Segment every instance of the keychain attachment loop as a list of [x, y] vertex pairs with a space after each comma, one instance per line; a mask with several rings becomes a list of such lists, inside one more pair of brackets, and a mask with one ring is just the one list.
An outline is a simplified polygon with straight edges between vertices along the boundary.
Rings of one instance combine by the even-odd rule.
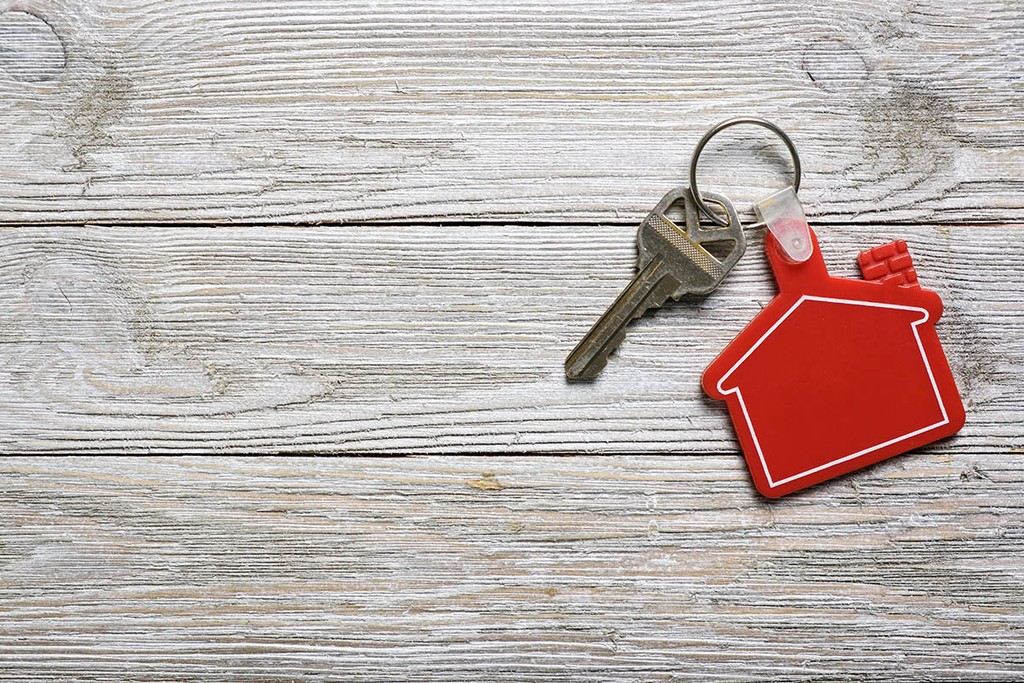
[[[699, 141], [692, 155], [689, 170], [689, 186], [695, 202], [700, 211], [718, 226], [727, 226], [728, 222], [720, 217], [711, 210], [703, 200], [697, 184], [697, 166], [700, 155], [705, 147], [715, 135], [730, 127], [741, 124], [747, 124], [759, 126], [769, 130], [781, 139], [790, 153], [794, 164], [794, 182], [792, 186], [795, 193], [799, 190], [801, 178], [801, 164], [795, 145], [786, 133], [777, 125], [764, 119], [753, 117], [737, 117], [720, 122], [711, 128]], [[760, 222], [748, 227], [752, 229], [765, 227], [765, 222]]]

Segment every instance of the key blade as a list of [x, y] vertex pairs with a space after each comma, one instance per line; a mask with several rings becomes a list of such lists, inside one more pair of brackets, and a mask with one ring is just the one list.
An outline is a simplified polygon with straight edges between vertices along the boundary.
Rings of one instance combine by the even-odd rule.
[[566, 359], [565, 366], [566, 377], [571, 380], [588, 380], [596, 378], [605, 367], [609, 356], [624, 340], [627, 325], [653, 307], [659, 307], [680, 287], [680, 282], [665, 267], [664, 261], [660, 256], [654, 258], [638, 273]]

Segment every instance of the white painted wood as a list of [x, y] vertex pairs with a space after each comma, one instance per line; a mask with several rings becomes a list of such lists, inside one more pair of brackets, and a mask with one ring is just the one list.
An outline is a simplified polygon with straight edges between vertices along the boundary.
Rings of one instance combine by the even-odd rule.
[[[723, 405], [706, 398], [699, 388], [700, 372], [774, 293], [758, 236], [730, 278], [709, 299], [668, 305], [633, 325], [623, 346], [595, 384], [567, 384], [562, 370], [565, 356], [633, 274], [632, 226], [494, 226], [414, 227], [230, 228], [25, 227], [0, 231], [0, 405], [0, 444], [5, 450], [122, 451], [231, 449], [260, 452], [733, 452], [735, 444]], [[948, 311], [937, 327], [968, 406], [968, 424], [960, 436], [932, 447], [937, 452], [993, 452], [1024, 445], [1024, 332], [1020, 285], [1024, 280], [1024, 227], [821, 227], [819, 237], [833, 272], [853, 275], [857, 251], [900, 236], [908, 240], [923, 283], [943, 295]]]
[[1008, 681], [1024, 679], [1024, 615], [1020, 600], [1024, 569], [1024, 461], [1020, 454], [958, 452], [904, 457], [774, 504], [756, 496], [735, 456], [659, 457], [324, 459], [7, 459], [0, 461], [0, 679], [16, 681], [211, 681], [303, 683], [317, 681], [609, 681], [722, 681], [921, 680]]
[[[821, 221], [1024, 221], [1024, 157], [1023, 20], [1017, 0], [977, 3], [802, 0], [769, 3], [512, 0], [340, 1], [187, 0], [0, 0], [0, 41], [0, 222], [120, 221], [138, 223], [484, 219], [579, 221], [635, 220], [666, 190], [682, 182], [690, 151], [701, 133], [720, 118], [755, 113], [777, 120], [791, 132], [805, 157], [804, 199]], [[748, 202], [778, 183], [787, 163], [756, 129], [712, 145], [701, 173], [707, 185]]]
[[[0, 681], [511, 681], [1024, 680], [1024, 401], [1024, 262], [1022, 18], [1018, 2], [771, 2], [508, 1], [0, 0], [0, 352], [0, 450], [6, 453], [199, 453], [199, 458], [0, 458]], [[664, 192], [682, 182], [691, 145], [713, 121], [750, 112], [782, 122], [800, 146], [806, 171], [802, 193], [834, 272], [852, 274], [856, 251], [898, 236], [908, 240], [923, 282], [946, 300], [939, 331], [968, 407], [968, 424], [958, 436], [773, 504], [753, 491], [722, 406], [700, 395], [699, 372], [773, 293], [758, 243], [711, 299], [671, 305], [636, 324], [598, 383], [571, 386], [562, 379], [563, 358], [632, 273], [634, 227]], [[709, 146], [701, 177], [743, 205], [778, 184], [787, 167], [769, 140], [752, 130]], [[440, 453], [412, 458], [233, 458], [228, 455]]]

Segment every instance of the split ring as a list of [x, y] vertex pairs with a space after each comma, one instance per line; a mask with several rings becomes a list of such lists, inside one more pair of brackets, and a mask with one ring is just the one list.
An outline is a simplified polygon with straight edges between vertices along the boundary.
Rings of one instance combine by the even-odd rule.
[[[787, 134], [777, 125], [769, 121], [753, 117], [739, 117], [722, 121], [710, 129], [700, 140], [694, 150], [689, 167], [689, 180], [690, 190], [694, 200], [701, 212], [717, 225], [722, 226], [728, 226], [728, 222], [712, 212], [703, 199], [697, 185], [696, 171], [700, 155], [707, 143], [717, 134], [730, 127], [741, 124], [748, 124], [755, 125], [768, 129], [781, 139], [791, 155], [794, 166], [794, 179], [793, 188], [795, 192], [799, 190], [801, 178], [801, 166], [799, 157], [794, 144]], [[757, 223], [749, 228], [757, 228], [764, 227], [764, 223]]]

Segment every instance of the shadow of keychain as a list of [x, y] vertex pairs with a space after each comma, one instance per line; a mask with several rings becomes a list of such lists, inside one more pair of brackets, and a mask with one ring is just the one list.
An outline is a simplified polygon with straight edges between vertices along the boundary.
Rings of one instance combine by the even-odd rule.
[[696, 179], [696, 167], [702, 149], [717, 133], [736, 124], [753, 124], [769, 129], [781, 138], [794, 158], [795, 183], [755, 205], [762, 222], [750, 227], [766, 227], [765, 251], [780, 291], [705, 370], [701, 385], [710, 397], [725, 401], [757, 491], [768, 497], [780, 497], [955, 434], [965, 423], [965, 409], [934, 326], [944, 310], [939, 295], [920, 286], [905, 241], [895, 241], [860, 253], [858, 260], [864, 279], [835, 277], [828, 274], [817, 239], [797, 197], [801, 168], [794, 144], [778, 126], [762, 119], [740, 118], [725, 121], [710, 129], [696, 146], [690, 165], [690, 186], [695, 204], [713, 223], [722, 220], [703, 203]]

